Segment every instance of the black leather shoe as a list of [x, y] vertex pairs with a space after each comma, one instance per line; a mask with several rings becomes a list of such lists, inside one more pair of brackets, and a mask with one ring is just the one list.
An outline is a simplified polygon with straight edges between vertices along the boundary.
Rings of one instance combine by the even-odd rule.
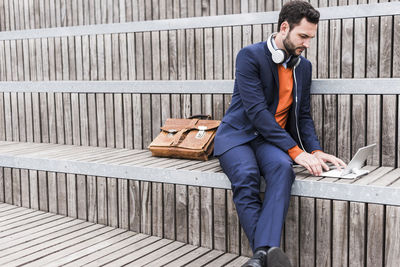
[[283, 252], [281, 248], [277, 247], [272, 247], [268, 250], [267, 255], [267, 264], [264, 266], [271, 267], [292, 267], [292, 266], [287, 255]]
[[242, 267], [267, 267], [267, 251], [260, 249], [262, 250], [257, 250], [254, 254], [252, 258], [247, 261]]
[[251, 259], [250, 259], [241, 267], [292, 267], [292, 266], [286, 254], [278, 247], [271, 247], [268, 251], [261, 249], [256, 251]]

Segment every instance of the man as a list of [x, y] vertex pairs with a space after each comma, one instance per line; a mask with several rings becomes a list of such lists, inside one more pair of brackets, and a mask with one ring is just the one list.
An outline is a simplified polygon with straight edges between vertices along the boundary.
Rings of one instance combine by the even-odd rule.
[[[291, 187], [295, 177], [292, 166], [294, 162], [304, 167], [312, 174], [318, 176], [322, 174], [322, 169], [329, 170], [326, 162], [331, 162], [339, 168], [345, 167], [344, 162], [334, 156], [322, 152], [310, 113], [311, 62], [299, 55], [309, 46], [310, 39], [315, 37], [319, 20], [319, 12], [308, 3], [303, 1], [293, 1], [284, 5], [279, 15], [278, 32], [270, 36], [267, 41], [254, 44], [244, 48], [237, 54], [235, 85], [231, 104], [224, 117], [216, 135], [214, 153], [219, 159], [223, 170], [229, 178], [232, 184], [233, 196], [240, 222], [247, 236], [254, 254], [244, 266], [290, 266], [289, 260], [279, 247], [282, 228], [289, 204]], [[265, 179], [267, 185], [263, 202], [258, 195], [261, 176]]]

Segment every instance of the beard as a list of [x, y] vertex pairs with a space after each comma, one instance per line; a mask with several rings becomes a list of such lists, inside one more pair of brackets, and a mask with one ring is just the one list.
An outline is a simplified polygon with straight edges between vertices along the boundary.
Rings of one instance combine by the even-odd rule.
[[[283, 40], [283, 44], [285, 48], [289, 55], [298, 56], [302, 53], [303, 49], [304, 50], [307, 49], [303, 46], [296, 47], [290, 39], [290, 30], [289, 33], [285, 39]], [[302, 50], [301, 52], [297, 54], [296, 51], [298, 49], [302, 49]]]

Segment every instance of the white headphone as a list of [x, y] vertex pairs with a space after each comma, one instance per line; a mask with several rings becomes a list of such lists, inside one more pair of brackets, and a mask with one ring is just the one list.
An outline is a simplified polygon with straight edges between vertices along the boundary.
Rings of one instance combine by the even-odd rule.
[[272, 40], [276, 33], [272, 33], [268, 38], [267, 43], [268, 48], [272, 55], [272, 59], [274, 63], [279, 64], [280, 64], [286, 61], [287, 57], [287, 53], [284, 50], [280, 49], [276, 49], [273, 47]]
[[[281, 64], [287, 60], [288, 56], [287, 52], [281, 49], [275, 49], [272, 44], [272, 39], [275, 35], [277, 33], [272, 33], [268, 38], [267, 42], [267, 46], [269, 50], [271, 53], [273, 62], [277, 64]], [[287, 66], [290, 68], [297, 67], [301, 60], [299, 56], [292, 56], [291, 60], [288, 62]]]

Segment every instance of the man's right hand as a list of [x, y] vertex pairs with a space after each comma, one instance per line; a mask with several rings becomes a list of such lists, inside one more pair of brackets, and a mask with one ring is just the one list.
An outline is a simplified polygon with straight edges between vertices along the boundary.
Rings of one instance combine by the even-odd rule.
[[315, 176], [321, 176], [322, 172], [323, 172], [322, 169], [324, 169], [328, 172], [329, 168], [326, 163], [311, 154], [306, 152], [303, 152], [297, 156], [294, 160], [296, 163], [306, 168], [309, 172], [311, 174]]

